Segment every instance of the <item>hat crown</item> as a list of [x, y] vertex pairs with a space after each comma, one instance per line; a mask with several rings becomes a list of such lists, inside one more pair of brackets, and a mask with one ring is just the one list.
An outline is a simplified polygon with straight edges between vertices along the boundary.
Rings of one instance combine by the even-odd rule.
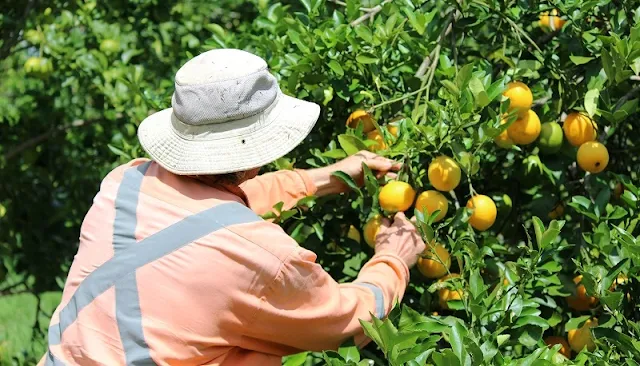
[[194, 85], [218, 82], [231, 79], [240, 78], [262, 70], [267, 69], [267, 63], [261, 58], [255, 55], [245, 51], [236, 49], [215, 49], [203, 53], [189, 60], [180, 68], [176, 74], [175, 80], [176, 84], [187, 85]]
[[267, 64], [262, 58], [245, 51], [234, 49], [219, 49], [207, 51], [190, 60], [181, 67], [176, 74], [175, 83], [175, 89], [172, 99], [173, 112], [178, 119], [185, 124], [194, 126], [221, 123], [242, 119], [261, 113], [274, 103], [280, 90], [274, 76], [269, 73]]

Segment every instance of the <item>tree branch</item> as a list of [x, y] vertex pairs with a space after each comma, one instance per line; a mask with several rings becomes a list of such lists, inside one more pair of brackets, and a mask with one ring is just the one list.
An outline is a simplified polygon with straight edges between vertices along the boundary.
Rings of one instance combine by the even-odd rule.
[[[61, 132], [65, 132], [73, 128], [87, 126], [102, 120], [74, 120], [71, 124], [64, 126], [60, 126], [51, 129], [46, 132], [42, 133], [27, 140], [16, 146], [7, 152], [4, 156], [4, 160], [7, 161], [15, 157], [24, 151], [32, 147], [36, 146], [52, 137]], [[121, 118], [123, 114], [119, 113], [116, 116], [116, 118]]]
[[[436, 48], [435, 48], [426, 56], [418, 69], [415, 74], [416, 77], [421, 78], [425, 75], [426, 72], [429, 68], [433, 58], [436, 52]], [[460, 13], [456, 10], [456, 11], [451, 13], [445, 23], [446, 25], [436, 40], [436, 43], [440, 43], [442, 39], [448, 35], [452, 30], [452, 22], [458, 17]]]
[[371, 19], [378, 13], [382, 10], [384, 5], [393, 1], [394, 0], [384, 0], [382, 3], [366, 11], [368, 13], [358, 18], [350, 23], [351, 26], [355, 26], [369, 19]]

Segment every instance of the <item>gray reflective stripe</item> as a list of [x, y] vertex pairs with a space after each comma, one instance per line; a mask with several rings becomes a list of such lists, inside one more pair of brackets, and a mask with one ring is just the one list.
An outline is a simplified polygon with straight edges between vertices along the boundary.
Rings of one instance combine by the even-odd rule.
[[113, 242], [115, 255], [130, 245], [135, 243], [135, 231], [137, 224], [137, 217], [136, 212], [138, 201], [140, 187], [144, 176], [151, 162], [148, 162], [137, 167], [129, 169], [125, 171], [122, 182], [120, 184], [115, 201], [115, 215], [113, 231]]
[[354, 284], [369, 288], [373, 292], [375, 300], [376, 308], [376, 316], [380, 319], [384, 318], [386, 314], [385, 313], [385, 309], [384, 296], [382, 291], [379, 287], [369, 283], [354, 283]]
[[[136, 275], [135, 271], [125, 275], [115, 286], [116, 310], [116, 318], [127, 365], [155, 365], [150, 355], [149, 349], [144, 337]], [[113, 234], [114, 256], [118, 257], [125, 250], [136, 244], [135, 231], [137, 224], [137, 209], [140, 187], [145, 174], [150, 164], [149, 162], [127, 170], [119, 187], [115, 202], [115, 214]]]
[[49, 349], [48, 352], [47, 351], [44, 365], [47, 366], [65, 366], [65, 364], [54, 356], [52, 352]]

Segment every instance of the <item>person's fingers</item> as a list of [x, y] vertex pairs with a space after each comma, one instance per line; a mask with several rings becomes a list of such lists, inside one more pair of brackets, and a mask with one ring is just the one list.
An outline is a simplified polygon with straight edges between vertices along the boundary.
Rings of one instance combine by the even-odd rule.
[[385, 174], [385, 176], [391, 179], [397, 179], [398, 175], [399, 174], [393, 173], [389, 173]]
[[373, 159], [368, 159], [363, 162], [371, 169], [377, 171], [386, 172], [392, 169], [393, 165], [394, 165], [390, 160], [382, 158], [380, 159], [375, 158]]

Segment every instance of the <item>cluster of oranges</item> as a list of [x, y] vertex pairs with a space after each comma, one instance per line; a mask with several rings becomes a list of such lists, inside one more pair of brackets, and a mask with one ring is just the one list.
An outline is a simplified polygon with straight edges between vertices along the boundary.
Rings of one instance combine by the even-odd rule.
[[[568, 114], [562, 127], [555, 122], [548, 122], [541, 124], [538, 116], [531, 108], [533, 101], [532, 93], [528, 86], [521, 82], [517, 81], [509, 83], [503, 95], [510, 100], [509, 112], [517, 112], [517, 119], [508, 128], [495, 138], [495, 143], [500, 147], [509, 149], [514, 145], [528, 145], [537, 140], [541, 153], [551, 154], [560, 150], [564, 137], [573, 146], [578, 147], [577, 156], [577, 162], [581, 169], [591, 173], [600, 173], [605, 169], [609, 161], [608, 149], [601, 143], [596, 141], [598, 126], [591, 118], [584, 114], [577, 112]], [[508, 119], [504, 118], [500, 124], [506, 124]]]
[[[385, 213], [393, 213], [405, 211], [415, 204], [415, 208], [430, 215], [437, 213], [432, 221], [438, 222], [444, 219], [447, 215], [449, 203], [447, 199], [441, 192], [449, 192], [453, 190], [459, 185], [461, 178], [461, 170], [457, 162], [449, 156], [442, 155], [437, 157], [430, 163], [427, 171], [429, 182], [434, 189], [425, 191], [416, 196], [416, 191], [410, 184], [400, 181], [392, 181], [382, 187], [379, 193], [379, 200], [380, 206]], [[444, 246], [438, 243], [429, 243], [426, 250], [418, 261], [418, 268], [425, 277], [443, 281], [460, 275], [455, 273], [449, 273], [451, 262], [450, 253]], [[497, 214], [497, 209], [494, 202], [490, 197], [483, 195], [475, 195], [467, 202], [466, 207], [473, 211], [468, 221], [474, 229], [481, 231], [487, 230], [494, 224]], [[362, 110], [357, 110], [351, 114], [347, 121], [347, 127], [356, 128], [360, 125], [367, 138], [376, 142], [369, 148], [374, 151], [388, 148], [377, 129], [370, 114]], [[366, 243], [371, 247], [375, 247], [375, 239], [380, 229], [382, 219], [382, 215], [374, 215], [363, 227], [363, 235]], [[462, 291], [443, 288], [439, 292], [440, 304], [443, 309], [448, 309], [447, 302], [453, 300], [460, 300], [462, 296]], [[398, 127], [392, 122], [384, 127], [394, 136], [398, 136]]]

